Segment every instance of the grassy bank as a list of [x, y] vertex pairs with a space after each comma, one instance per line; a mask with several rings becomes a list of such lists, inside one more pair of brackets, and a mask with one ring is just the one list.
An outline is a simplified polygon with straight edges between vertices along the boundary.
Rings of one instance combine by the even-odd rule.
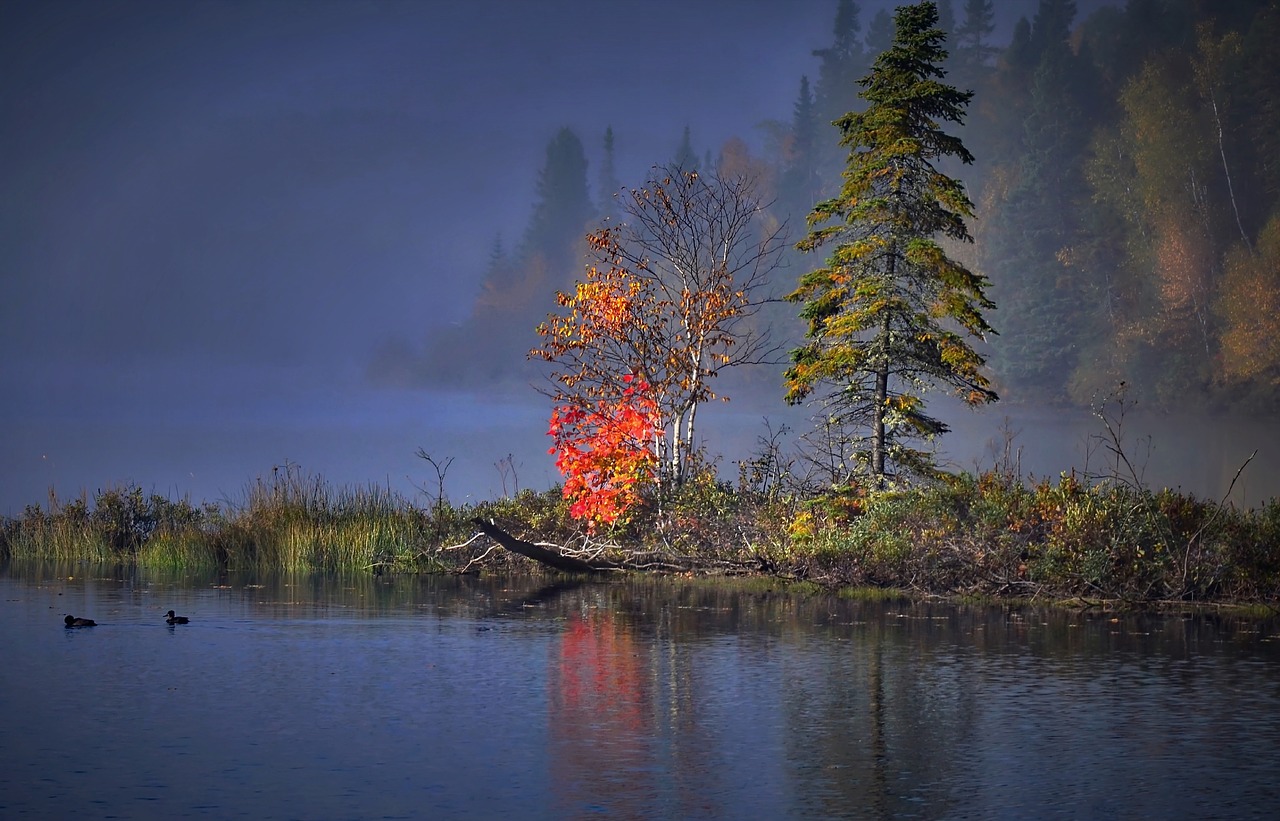
[[135, 486], [100, 491], [91, 499], [60, 500], [52, 496], [44, 506], [29, 506], [20, 517], [4, 521], [1, 550], [12, 558], [134, 562], [151, 566], [275, 570], [346, 570], [381, 567], [420, 571], [441, 570], [432, 553], [433, 525], [428, 515], [388, 490], [377, 488], [335, 489], [320, 479], [284, 470], [248, 485], [240, 502], [194, 505], [187, 500], [173, 501], [159, 495], [148, 495]]
[[569, 516], [559, 492], [523, 492], [512, 498], [455, 507], [443, 498], [422, 506], [381, 488], [335, 489], [320, 479], [285, 470], [248, 485], [240, 502], [194, 505], [125, 487], [67, 501], [54, 498], [2, 523], [0, 553], [15, 558], [132, 562], [152, 566], [285, 570], [432, 572], [524, 566], [524, 561], [473, 537], [472, 517], [491, 519], [524, 538], [613, 553], [653, 555], [655, 564], [774, 573], [833, 587], [856, 586], [893, 588], [940, 595], [1104, 599], [1140, 603], [1164, 601], [1280, 602], [1280, 499], [1246, 511], [1169, 490], [1151, 491], [1114, 481], [1089, 482], [1068, 474], [1054, 480], [1029, 482], [998, 471], [959, 475], [930, 486], [862, 496], [803, 498], [795, 494], [748, 492], [703, 475], [661, 501], [652, 501], [624, 526], [589, 542]]
[[1280, 501], [1272, 500], [1258, 509], [1240, 510], [1169, 490], [1150, 491], [1116, 483], [1089, 483], [1069, 474], [1029, 485], [994, 473], [960, 476], [934, 487], [884, 495], [868, 500], [856, 516], [843, 520], [820, 514], [792, 530], [798, 544], [796, 564], [809, 572], [830, 575], [845, 584], [891, 585], [940, 594], [1102, 599], [1144, 603], [1160, 601], [1280, 601]]

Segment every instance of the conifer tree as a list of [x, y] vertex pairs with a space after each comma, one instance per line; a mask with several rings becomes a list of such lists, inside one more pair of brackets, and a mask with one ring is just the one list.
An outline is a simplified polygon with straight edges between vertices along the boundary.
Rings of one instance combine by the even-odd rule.
[[603, 156], [598, 183], [598, 196], [600, 200], [598, 209], [602, 217], [611, 218], [616, 218], [618, 214], [617, 196], [622, 187], [616, 173], [614, 132], [611, 126], [606, 128], [603, 138]]
[[1075, 0], [1040, 0], [1033, 22], [1031, 38], [1031, 49], [1038, 57], [1043, 56], [1045, 52], [1058, 47], [1069, 39], [1072, 25], [1077, 11]]
[[866, 38], [867, 49], [873, 54], [882, 53], [892, 47], [895, 27], [893, 14], [884, 9], [880, 9], [872, 18], [868, 27]]
[[823, 122], [832, 122], [847, 109], [853, 97], [853, 85], [861, 73], [866, 70], [867, 63], [861, 40], [860, 6], [853, 0], [840, 0], [833, 26], [833, 42], [829, 47], [811, 52], [820, 60], [816, 91], [816, 104], [819, 116]]
[[955, 31], [956, 59], [956, 68], [965, 75], [966, 80], [975, 80], [999, 49], [986, 43], [995, 30], [994, 12], [991, 0], [967, 0], [964, 19]]
[[804, 303], [801, 316], [808, 321], [807, 343], [794, 351], [785, 378], [788, 402], [798, 403], [819, 394], [823, 425], [837, 424], [850, 438], [857, 463], [853, 472], [869, 475], [874, 486], [884, 487], [889, 477], [902, 474], [929, 475], [935, 471], [927, 453], [906, 446], [906, 442], [943, 434], [948, 426], [926, 414], [922, 395], [931, 388], [946, 387], [972, 406], [996, 400], [983, 371], [984, 359], [968, 342], [992, 332], [981, 311], [995, 307], [985, 295], [986, 279], [948, 257], [937, 240], [972, 241], [965, 222], [973, 208], [961, 183], [936, 170], [936, 162], [949, 156], [969, 164], [973, 158], [960, 140], [942, 131], [945, 123], [959, 125], [972, 95], [942, 82], [945, 53], [935, 3], [925, 2], [898, 8], [893, 45], [878, 57], [869, 75], [859, 81], [867, 106], [864, 112], [850, 112], [837, 121], [848, 156], [841, 193], [816, 205], [809, 217], [810, 233], [796, 245], [802, 252], [835, 246], [825, 265], [802, 276], [789, 300]]
[[816, 139], [818, 121], [815, 114], [815, 102], [807, 76], [801, 76], [799, 95], [793, 109], [793, 117], [783, 170], [779, 187], [779, 199], [784, 212], [798, 214], [804, 209], [808, 209], [819, 195], [820, 187]]
[[[830, 46], [811, 52], [819, 61], [816, 79], [813, 86], [812, 115], [818, 127], [814, 156], [814, 167], [819, 180], [837, 180], [842, 161], [836, 142], [828, 130], [839, 117], [856, 105], [857, 81], [868, 69], [870, 61], [862, 42], [861, 8], [855, 0], [839, 0], [832, 30], [833, 38]], [[828, 196], [836, 189], [832, 186], [821, 192], [821, 196]], [[801, 206], [806, 209], [814, 202], [812, 198]]]
[[1009, 312], [1003, 326], [1003, 343], [992, 363], [1003, 384], [1039, 397], [1057, 399], [1080, 354], [1078, 334], [1086, 326], [1085, 313], [1097, 303], [1086, 298], [1069, 250], [1079, 241], [1081, 202], [1087, 200], [1085, 182], [1079, 171], [1079, 156], [1088, 144], [1087, 120], [1072, 82], [1082, 74], [1066, 40], [1067, 26], [1058, 18], [1052, 20], [1060, 40], [1045, 40], [1044, 50], [1031, 80], [1027, 114], [1023, 122], [1015, 180], [1001, 206], [993, 210], [994, 226], [983, 239], [985, 267], [995, 273], [1000, 287], [994, 291]]
[[547, 144], [545, 165], [539, 173], [536, 184], [537, 199], [524, 238], [521, 250], [524, 256], [542, 255], [556, 266], [566, 266], [573, 257], [572, 251], [587, 225], [595, 215], [587, 185], [587, 162], [581, 141], [571, 129], [565, 127]]
[[690, 127], [686, 125], [683, 130], [681, 140], [671, 164], [672, 167], [691, 172], [698, 170], [698, 160], [692, 144]]
[[935, 4], [938, 12], [938, 18], [937, 27], [943, 31], [944, 35], [949, 37], [954, 36], [957, 26], [954, 10], [951, 0], [935, 0]]

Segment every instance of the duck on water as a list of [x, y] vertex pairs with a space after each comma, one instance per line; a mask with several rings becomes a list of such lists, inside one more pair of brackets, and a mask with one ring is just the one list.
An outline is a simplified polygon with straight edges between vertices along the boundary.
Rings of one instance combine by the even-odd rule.
[[176, 616], [174, 610], [169, 610], [166, 614], [166, 623], [170, 625], [181, 624], [185, 624], [189, 623], [189, 618], [185, 616]]
[[66, 615], [64, 619], [65, 628], [91, 627], [96, 626], [96, 622], [91, 619], [75, 617], [71, 615]]

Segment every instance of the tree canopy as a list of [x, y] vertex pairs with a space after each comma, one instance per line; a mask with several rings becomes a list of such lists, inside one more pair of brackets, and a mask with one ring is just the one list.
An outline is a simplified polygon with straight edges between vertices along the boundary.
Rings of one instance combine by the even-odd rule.
[[859, 81], [867, 106], [836, 121], [849, 154], [840, 194], [816, 204], [808, 219], [809, 233], [796, 247], [806, 252], [833, 247], [824, 265], [802, 276], [790, 300], [805, 303], [801, 315], [808, 322], [807, 343], [794, 351], [785, 378], [788, 402], [799, 403], [817, 392], [823, 420], [833, 420], [857, 444], [848, 478], [867, 474], [878, 487], [898, 473], [927, 474], [933, 469], [929, 455], [907, 443], [946, 432], [946, 425], [925, 413], [923, 394], [932, 387], [946, 387], [974, 406], [997, 399], [983, 371], [984, 359], [968, 342], [992, 332], [981, 312], [994, 307], [985, 294], [985, 279], [949, 257], [938, 240], [972, 241], [965, 222], [973, 210], [962, 184], [938, 170], [938, 160], [952, 156], [967, 164], [973, 159], [960, 140], [942, 129], [961, 122], [972, 93], [942, 83], [945, 52], [935, 3], [926, 2], [898, 8], [892, 45], [878, 56], [870, 74]]
[[[767, 285], [782, 248], [781, 228], [767, 220], [749, 177], [721, 175], [659, 167], [644, 187], [624, 190], [620, 198], [620, 223], [603, 225], [587, 236], [591, 263], [573, 291], [558, 294], [559, 310], [536, 329], [542, 342], [529, 356], [550, 363], [551, 395], [557, 407], [552, 426], [562, 467], [575, 468], [574, 453], [565, 458], [566, 447], [600, 456], [607, 451], [653, 473], [651, 478], [676, 484], [683, 482], [695, 450], [695, 422], [699, 406], [717, 397], [711, 381], [725, 368], [762, 361], [770, 350], [767, 331], [751, 321], [768, 298]], [[580, 487], [588, 494], [610, 484], [603, 481], [566, 483], [566, 491]], [[647, 430], [648, 438], [617, 433], [618, 422], [625, 421], [629, 430]], [[588, 468], [597, 475], [614, 468], [608, 459]], [[611, 436], [607, 448], [600, 445], [604, 434]], [[586, 462], [577, 460], [579, 473]]]

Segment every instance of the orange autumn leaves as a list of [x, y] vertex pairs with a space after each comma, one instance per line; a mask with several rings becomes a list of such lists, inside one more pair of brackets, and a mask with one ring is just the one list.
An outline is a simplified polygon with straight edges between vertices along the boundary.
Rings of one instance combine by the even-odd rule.
[[553, 411], [548, 432], [555, 444], [548, 451], [556, 457], [556, 466], [565, 477], [564, 495], [570, 502], [570, 515], [586, 522], [590, 533], [600, 526], [617, 524], [639, 500], [642, 488], [655, 477], [656, 457], [649, 444], [657, 433], [658, 412], [648, 384], [627, 374], [624, 380], [626, 386], [617, 400], [599, 399], [592, 407], [570, 404], [558, 405]]
[[589, 532], [624, 521], [628, 511], [640, 501], [643, 487], [654, 479], [658, 460], [652, 444], [664, 428], [653, 388], [647, 381], [634, 375], [639, 366], [630, 350], [646, 330], [640, 318], [652, 311], [641, 281], [616, 265], [604, 270], [592, 266], [572, 293], [557, 293], [557, 301], [564, 313], [552, 315], [536, 329], [543, 339], [543, 347], [533, 350], [530, 355], [556, 364], [554, 402], [548, 433], [555, 442], [548, 452], [556, 457], [556, 466], [565, 478], [563, 492], [574, 518], [585, 521]]
[[[720, 281], [705, 290], [682, 289], [677, 300], [667, 299], [653, 276], [637, 275], [621, 265], [604, 267], [591, 266], [573, 292], [556, 295], [563, 312], [551, 315], [537, 330], [544, 343], [530, 355], [554, 363], [555, 405], [548, 434], [556, 441], [551, 451], [565, 480], [564, 495], [571, 502], [570, 515], [586, 522], [590, 531], [625, 520], [626, 513], [640, 501], [643, 487], [657, 480], [664, 454], [670, 454], [674, 446], [668, 439], [681, 406], [715, 396], [707, 385], [707, 373], [727, 361], [732, 339], [716, 325], [737, 311], [741, 298]], [[607, 230], [588, 237], [603, 248], [616, 242]], [[675, 334], [663, 321], [679, 316]]]
[[555, 407], [550, 432], [574, 514], [595, 528], [620, 522], [648, 484], [657, 495], [682, 484], [696, 459], [695, 420], [700, 404], [718, 398], [711, 381], [726, 367], [766, 361], [773, 352], [766, 328], [754, 321], [784, 246], [780, 228], [764, 220], [749, 179], [729, 179], [678, 169], [658, 169], [645, 188], [628, 190], [620, 199], [621, 221], [599, 227], [586, 236], [588, 264], [584, 277], [569, 290], [557, 294], [558, 308], [537, 329], [541, 342], [528, 356], [549, 363], [547, 394]]
[[[623, 269], [615, 268], [605, 271], [592, 267], [585, 282], [578, 283], [573, 294], [557, 293], [558, 305], [569, 310], [565, 316], [553, 317], [549, 323], [539, 326], [538, 331], [546, 340], [546, 348], [533, 352], [545, 358], [563, 357], [567, 353], [579, 354], [599, 344], [625, 344], [643, 329], [637, 327], [636, 319], [650, 305], [641, 282]], [[590, 363], [578, 362], [579, 367], [591, 372]]]

